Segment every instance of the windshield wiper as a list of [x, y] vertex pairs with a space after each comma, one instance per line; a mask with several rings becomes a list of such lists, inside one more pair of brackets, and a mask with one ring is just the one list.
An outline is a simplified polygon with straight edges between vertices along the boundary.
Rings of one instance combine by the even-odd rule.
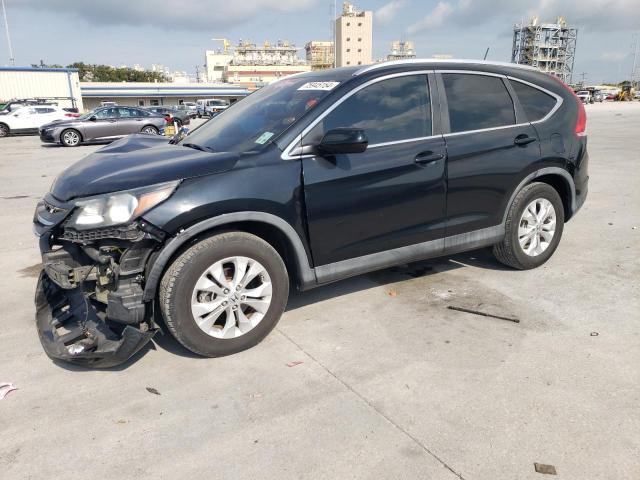
[[193, 143], [183, 143], [182, 145], [185, 147], [191, 148], [202, 151], [209, 152], [214, 152], [214, 151], [211, 147], [203, 146]]

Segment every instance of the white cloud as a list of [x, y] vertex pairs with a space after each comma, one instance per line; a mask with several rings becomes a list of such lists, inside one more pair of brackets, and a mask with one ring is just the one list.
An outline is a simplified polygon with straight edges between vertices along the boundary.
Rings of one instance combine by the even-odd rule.
[[387, 25], [393, 21], [397, 14], [400, 9], [405, 6], [407, 0], [392, 0], [392, 1], [384, 5], [375, 12], [375, 20], [381, 25]]
[[440, 26], [455, 10], [451, 3], [440, 1], [431, 12], [420, 21], [409, 26], [408, 31], [411, 35], [421, 31]]
[[422, 20], [411, 25], [407, 31], [413, 34], [447, 24], [460, 25], [467, 27], [478, 26], [502, 18], [512, 21], [528, 20], [533, 16], [538, 16], [541, 21], [554, 21], [559, 16], [564, 16], [569, 24], [578, 28], [594, 31], [629, 30], [637, 29], [640, 24], [640, 9], [637, 0], [472, 0], [446, 0], [438, 3]]
[[208, 30], [215, 34], [216, 26], [225, 28], [231, 23], [241, 23], [269, 12], [284, 13], [304, 11], [314, 5], [319, 0], [243, 0], [239, 1], [219, 0], [182, 0], [174, 6], [155, 0], [22, 0], [13, 3], [12, 8], [29, 8], [43, 11], [62, 12], [72, 14], [92, 24], [129, 25], [148, 25], [181, 29], [193, 29]]
[[626, 60], [629, 54], [624, 52], [605, 52], [599, 55], [600, 60], [607, 62], [612, 62], [617, 63]]

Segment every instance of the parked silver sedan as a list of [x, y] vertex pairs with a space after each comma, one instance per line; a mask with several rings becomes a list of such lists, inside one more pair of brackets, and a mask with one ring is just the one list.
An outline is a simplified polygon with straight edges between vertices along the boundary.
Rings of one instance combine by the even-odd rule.
[[86, 114], [74, 119], [53, 122], [43, 125], [39, 130], [41, 140], [46, 143], [57, 143], [70, 147], [78, 146], [82, 143], [99, 142], [107, 142], [134, 133], [159, 134], [166, 124], [164, 115], [154, 113], [144, 109], [122, 106], [110, 106], [98, 108]]

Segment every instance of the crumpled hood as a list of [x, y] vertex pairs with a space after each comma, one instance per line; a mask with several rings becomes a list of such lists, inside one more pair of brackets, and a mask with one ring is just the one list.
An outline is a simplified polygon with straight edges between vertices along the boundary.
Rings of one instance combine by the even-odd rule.
[[226, 152], [216, 153], [209, 153], [178, 145], [169, 144], [167, 137], [141, 134], [135, 134], [124, 138], [104, 147], [72, 165], [59, 175], [52, 186], [51, 193], [61, 201], [146, 186], [171, 181], [223, 172], [233, 168], [239, 158], [239, 154]]

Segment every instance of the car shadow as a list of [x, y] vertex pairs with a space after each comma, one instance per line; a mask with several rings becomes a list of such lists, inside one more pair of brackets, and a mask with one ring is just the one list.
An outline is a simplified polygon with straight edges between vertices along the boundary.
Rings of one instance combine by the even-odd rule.
[[[357, 276], [325, 285], [303, 292], [291, 290], [289, 300], [285, 311], [289, 313], [305, 306], [381, 286], [389, 285], [400, 282], [466, 267], [473, 267], [494, 270], [509, 270], [509, 268], [499, 263], [493, 256], [489, 248], [443, 257], [400, 265]], [[173, 337], [166, 327], [157, 308], [155, 321], [159, 330], [150, 342], [125, 362], [114, 367], [97, 369], [54, 360], [55, 364], [67, 370], [76, 371], [92, 371], [96, 370], [116, 372], [125, 370], [145, 356], [148, 352], [159, 348], [178, 356], [195, 359], [204, 359], [199, 355], [195, 354], [184, 347]]]

